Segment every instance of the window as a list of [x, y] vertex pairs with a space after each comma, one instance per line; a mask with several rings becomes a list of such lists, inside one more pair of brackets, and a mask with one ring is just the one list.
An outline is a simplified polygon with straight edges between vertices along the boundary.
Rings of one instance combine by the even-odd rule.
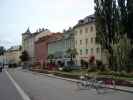
[[88, 33], [88, 27], [85, 28], [85, 33]]
[[[77, 46], [78, 42], [77, 44], [77, 40], [75, 40], [75, 46]], [[72, 42], [72, 44], [73, 44], [73, 43]], [[72, 48], [73, 48], [73, 47], [72, 46]]]
[[96, 38], [93, 38], [93, 43], [97, 43], [95, 42], [96, 40]]
[[91, 33], [93, 30], [93, 26], [91, 26], [90, 29]]
[[80, 29], [80, 36], [82, 33], [82, 29]]
[[86, 46], [88, 43], [88, 39], [86, 39]]
[[93, 53], [93, 48], [91, 48], [91, 53]]
[[82, 45], [82, 40], [80, 40], [80, 45]]
[[93, 38], [91, 38], [91, 43], [93, 43]]
[[86, 49], [86, 54], [88, 54], [88, 49]]
[[100, 48], [96, 48], [96, 52], [99, 53], [100, 52]]
[[77, 45], [77, 40], [75, 40], [75, 44]]
[[82, 49], [80, 49], [80, 55], [82, 55]]
[[78, 31], [75, 31], [75, 36], [79, 35], [78, 34]]
[[97, 38], [95, 36], [95, 43], [97, 43]]
[[75, 36], [77, 36], [77, 33], [75, 31]]

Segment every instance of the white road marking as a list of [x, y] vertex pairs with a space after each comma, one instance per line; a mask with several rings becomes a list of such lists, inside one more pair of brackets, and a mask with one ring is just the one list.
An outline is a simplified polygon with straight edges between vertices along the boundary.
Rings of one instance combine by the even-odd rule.
[[20, 94], [23, 99], [24, 100], [31, 100], [29, 97], [24, 91], [16, 82], [12, 77], [7, 71], [5, 71], [7, 75], [12, 82], [16, 88], [17, 90]]

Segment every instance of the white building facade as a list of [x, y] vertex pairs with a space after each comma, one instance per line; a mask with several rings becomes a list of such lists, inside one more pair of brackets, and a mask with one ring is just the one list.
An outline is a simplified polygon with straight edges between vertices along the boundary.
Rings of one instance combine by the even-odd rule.
[[78, 23], [75, 27], [74, 25], [74, 33], [75, 47], [78, 53], [78, 54], [76, 58], [79, 65], [82, 58], [82, 60], [86, 60], [88, 63], [89, 61], [92, 56], [95, 58], [95, 62], [96, 60], [100, 60], [104, 62], [104, 60], [102, 56], [102, 52], [100, 44], [97, 44], [96, 41], [96, 33], [95, 20], [95, 16], [93, 15], [89, 15], [91, 16], [88, 16], [81, 20], [80, 19]]

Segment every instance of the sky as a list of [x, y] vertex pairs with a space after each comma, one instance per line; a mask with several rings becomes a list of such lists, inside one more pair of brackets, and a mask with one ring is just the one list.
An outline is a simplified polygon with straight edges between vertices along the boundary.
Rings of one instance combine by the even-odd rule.
[[35, 32], [37, 28], [48, 28], [50, 31], [55, 32], [62, 32], [63, 29], [68, 29], [68, 27], [73, 27], [78, 21], [78, 20], [82, 19], [87, 16], [94, 13], [94, 1], [92, 0], [0, 0], [0, 13], [1, 11], [0, 18], [0, 46], [4, 46], [5, 48], [9, 48], [10, 46], [19, 45], [21, 44], [22, 33], [24, 33], [27, 29], [29, 27], [31, 31], [31, 32]]

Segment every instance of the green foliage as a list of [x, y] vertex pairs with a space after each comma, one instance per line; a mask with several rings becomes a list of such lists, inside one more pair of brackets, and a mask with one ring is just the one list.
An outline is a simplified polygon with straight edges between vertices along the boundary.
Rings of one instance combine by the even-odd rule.
[[54, 55], [53, 54], [49, 54], [48, 57], [48, 59], [54, 59]]
[[128, 22], [127, 20], [128, 23], [127, 24], [128, 32], [127, 30], [128, 36], [132, 41], [133, 39], [133, 0], [126, 0], [127, 2], [127, 8], [126, 6], [127, 10], [127, 14], [128, 18], [127, 17]]
[[0, 46], [0, 55], [3, 55], [6, 50], [5, 49], [3, 46]]
[[87, 68], [88, 66], [88, 62], [82, 59], [79, 61], [81, 62], [81, 66], [84, 68]]
[[112, 56], [113, 56], [112, 44], [115, 44], [117, 41], [118, 30], [117, 25], [118, 24], [117, 21], [118, 23], [117, 19], [118, 14], [116, 5], [116, 1], [114, 0], [95, 0], [95, 8], [96, 24], [96, 36], [97, 42], [101, 44], [102, 48], [107, 50], [109, 54], [109, 58], [108, 58], [110, 66], [112, 65], [113, 60]]
[[126, 5], [127, 0], [119, 0], [117, 1], [118, 3], [117, 11], [119, 12], [119, 18], [118, 16], [119, 20], [118, 18], [119, 24], [118, 23], [119, 27], [119, 31], [120, 35], [122, 35], [126, 33], [127, 31], [127, 26], [128, 28], [127, 24], [128, 20], [126, 19], [128, 19], [127, 14], [127, 3]]
[[127, 66], [125, 65], [128, 65], [130, 61], [129, 53], [130, 53], [133, 48], [133, 46], [132, 46], [130, 41], [127, 37], [126, 35], [122, 37], [117, 44], [113, 45], [114, 56], [115, 62], [116, 60], [116, 64], [118, 67], [117, 71], [118, 69], [118, 71], [125, 70], [127, 71]]
[[64, 66], [63, 71], [67, 72], [71, 72], [72, 70], [72, 68], [70, 67], [65, 67]]
[[29, 60], [29, 56], [27, 52], [28, 51], [23, 51], [20, 57], [21, 61], [24, 62]]
[[92, 67], [88, 69], [88, 72], [96, 72], [97, 70], [97, 68], [96, 67]]
[[104, 66], [102, 61], [100, 60], [96, 60], [97, 69], [101, 71], [105, 71], [105, 66]]
[[67, 54], [71, 56], [71, 58], [75, 58], [75, 57], [78, 53], [76, 49], [74, 48], [75, 49], [71, 49], [69, 48], [66, 52]]
[[76, 49], [74, 48], [75, 49], [71, 49], [69, 48], [66, 52], [70, 57], [71, 58], [70, 65], [73, 65], [74, 63], [74, 59], [78, 53]]
[[[119, 64], [119, 70], [125, 68], [126, 71], [128, 69], [124, 66], [129, 63], [130, 56], [129, 58], [128, 54], [132, 48], [131, 44], [133, 44], [133, 7], [133, 0], [95, 0], [95, 7], [96, 25], [96, 38], [98, 43], [100, 43], [103, 49], [107, 50], [108, 54], [109, 54], [108, 58], [109, 62], [109, 66], [113, 67], [110, 69], [115, 69], [114, 67]], [[132, 39], [131, 40], [129, 43], [128, 39]], [[125, 39], [125, 35], [127, 36]]]

